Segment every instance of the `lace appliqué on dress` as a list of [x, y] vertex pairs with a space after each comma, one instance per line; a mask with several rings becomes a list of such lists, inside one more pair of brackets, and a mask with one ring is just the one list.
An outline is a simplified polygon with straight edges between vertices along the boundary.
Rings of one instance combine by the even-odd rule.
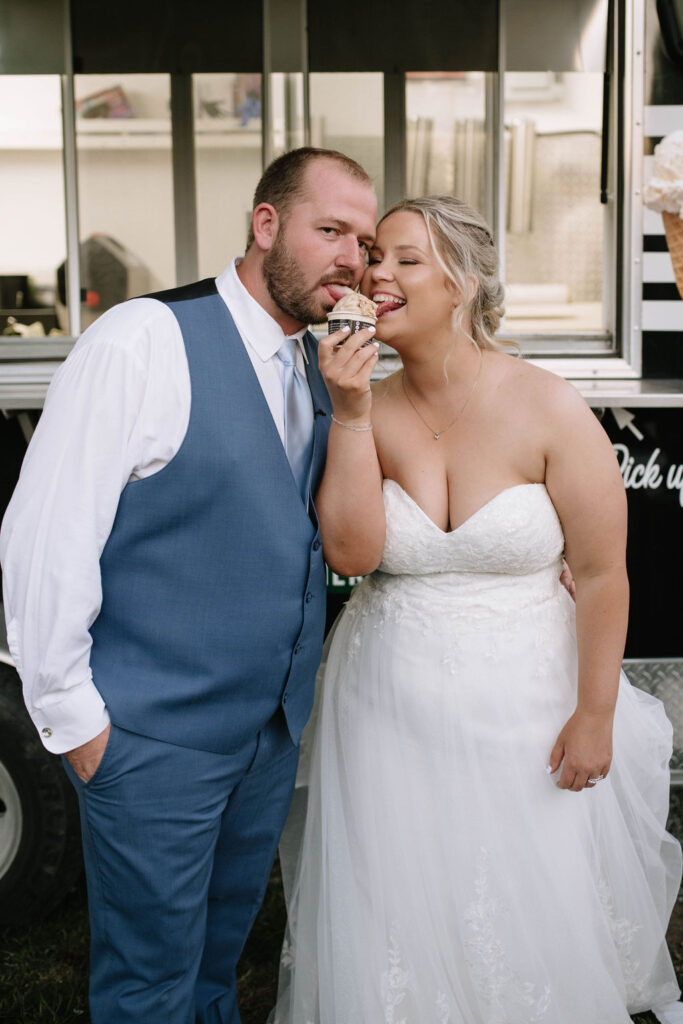
[[416, 988], [412, 971], [403, 965], [403, 958], [395, 927], [390, 934], [390, 942], [387, 954], [388, 968], [381, 976], [381, 992], [385, 1024], [430, 1024], [430, 1019], [436, 1024], [450, 1024], [451, 1013], [445, 993], [437, 992], [434, 1004], [435, 1014], [433, 1018], [425, 1017], [423, 1010], [413, 1012], [409, 1019], [403, 1015], [399, 1018], [395, 1015], [405, 1009], [405, 997], [410, 993], [414, 994]]
[[412, 987], [412, 980], [410, 971], [404, 968], [401, 963], [402, 958], [396, 934], [392, 930], [388, 952], [388, 969], [382, 974], [381, 983], [381, 992], [383, 1004], [385, 1024], [406, 1024], [405, 1016], [399, 1020], [396, 1016], [397, 1009], [403, 1002], [407, 993]]
[[600, 902], [606, 914], [610, 930], [622, 968], [628, 1005], [647, 1002], [648, 988], [648, 976], [634, 952], [634, 938], [641, 929], [639, 924], [617, 916], [610, 888], [606, 880], [602, 877], [597, 885]]
[[291, 971], [295, 964], [294, 947], [288, 937], [285, 937], [282, 948], [280, 962], [281, 967]]
[[497, 926], [505, 910], [503, 902], [492, 893], [488, 853], [483, 847], [479, 852], [474, 886], [475, 899], [469, 904], [464, 916], [472, 937], [466, 941], [466, 961], [480, 998], [486, 1007], [488, 1024], [540, 1024], [546, 1017], [551, 1004], [550, 986], [546, 985], [540, 993], [537, 985], [523, 980], [507, 961], [504, 947], [497, 934]]

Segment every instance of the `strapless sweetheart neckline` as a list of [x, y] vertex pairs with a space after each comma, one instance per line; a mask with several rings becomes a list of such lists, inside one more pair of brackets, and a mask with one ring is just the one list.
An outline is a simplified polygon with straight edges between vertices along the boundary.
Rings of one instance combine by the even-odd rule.
[[413, 497], [393, 478], [383, 478], [383, 485], [387, 483], [395, 485], [431, 526], [443, 536], [449, 536], [457, 533], [465, 527], [481, 513], [482, 513], [503, 496], [519, 489], [531, 487], [541, 487], [545, 489], [546, 485], [542, 482], [532, 482], [513, 485], [502, 489], [461, 522], [458, 526], [450, 530], [444, 530], [438, 526]]

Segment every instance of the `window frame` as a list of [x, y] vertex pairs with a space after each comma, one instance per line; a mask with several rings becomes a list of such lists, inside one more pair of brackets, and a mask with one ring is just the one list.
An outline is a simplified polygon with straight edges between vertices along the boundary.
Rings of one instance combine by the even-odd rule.
[[[501, 331], [501, 335], [518, 339], [525, 357], [568, 378], [632, 379], [641, 377], [642, 355], [640, 313], [642, 289], [642, 153], [643, 149], [645, 0], [613, 0], [615, 20], [609, 151], [609, 224], [607, 240], [604, 307], [609, 331], [549, 335]], [[197, 272], [197, 226], [192, 103], [192, 71], [171, 72], [171, 124], [174, 178], [176, 269], [178, 283], [193, 279]], [[70, 271], [67, 282], [67, 304], [71, 334], [62, 340], [64, 349], [80, 335], [80, 309], [78, 191], [73, 55], [69, 32], [64, 33], [66, 71], [61, 76], [67, 258]], [[495, 198], [485, 212], [497, 238], [504, 238], [505, 210], [504, 150], [504, 112], [505, 24], [501, 15], [498, 26], [499, 71], [486, 73], [487, 141], [487, 194]], [[406, 183], [406, 77], [402, 71], [384, 71], [384, 147], [386, 206], [404, 196]], [[263, 36], [264, 46], [264, 98], [262, 154], [268, 154], [272, 133], [272, 108], [268, 101], [268, 82], [280, 63], [268, 14], [284, 0], [264, 0]], [[300, 22], [293, 27], [288, 60], [299, 64], [298, 73], [302, 74], [306, 132], [310, 132], [308, 93], [308, 57]], [[34, 359], [42, 347], [33, 340], [31, 347]], [[503, 278], [505, 271], [504, 244], [500, 248]], [[303, 16], [306, 0], [297, 0]]]

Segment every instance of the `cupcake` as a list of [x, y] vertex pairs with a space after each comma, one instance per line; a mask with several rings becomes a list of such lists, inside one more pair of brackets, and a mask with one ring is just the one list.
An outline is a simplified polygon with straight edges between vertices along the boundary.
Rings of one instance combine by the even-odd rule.
[[359, 331], [376, 324], [377, 318], [376, 314], [377, 306], [375, 302], [359, 293], [355, 292], [349, 292], [339, 299], [331, 312], [327, 314], [328, 326], [328, 333], [332, 333], [347, 325], [352, 333]]

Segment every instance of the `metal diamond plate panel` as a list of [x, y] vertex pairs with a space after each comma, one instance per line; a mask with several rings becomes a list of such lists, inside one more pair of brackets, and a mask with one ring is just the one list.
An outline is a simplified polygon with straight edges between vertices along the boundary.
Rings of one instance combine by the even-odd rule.
[[[669, 818], [667, 828], [676, 838], [683, 842], [683, 659], [659, 660], [645, 659], [624, 661], [624, 670], [632, 684], [660, 699], [663, 703], [674, 728], [674, 750], [671, 763], [672, 771], [672, 785]], [[683, 904], [683, 883], [678, 898]]]
[[641, 660], [628, 660], [624, 662], [624, 670], [632, 684], [660, 699], [663, 703], [674, 728], [674, 750], [671, 766], [677, 776], [672, 780], [675, 784], [683, 785], [683, 778], [677, 774], [683, 771], [683, 658], [666, 660], [645, 659]]

